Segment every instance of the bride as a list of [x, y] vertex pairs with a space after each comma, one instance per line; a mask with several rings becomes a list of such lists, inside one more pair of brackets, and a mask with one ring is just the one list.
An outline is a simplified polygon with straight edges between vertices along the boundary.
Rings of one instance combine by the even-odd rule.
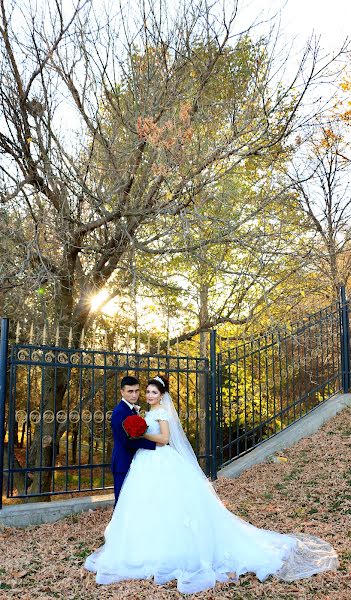
[[86, 559], [84, 568], [95, 573], [97, 583], [106, 584], [129, 579], [152, 579], [160, 585], [176, 578], [178, 590], [182, 593], [194, 593], [214, 587], [216, 582], [235, 580], [245, 572], [254, 572], [261, 581], [272, 575], [287, 581], [305, 578], [320, 572], [338, 568], [337, 554], [328, 543], [316, 537], [302, 534], [284, 534], [257, 528], [231, 513], [224, 506], [200, 468], [192, 448], [185, 435], [168, 391], [168, 384], [165, 378], [158, 376], [148, 382], [146, 396], [150, 409], [146, 416], [148, 427], [144, 437], [157, 443], [155, 452], [138, 449], [132, 462], [110, 522], [105, 531], [105, 544]]

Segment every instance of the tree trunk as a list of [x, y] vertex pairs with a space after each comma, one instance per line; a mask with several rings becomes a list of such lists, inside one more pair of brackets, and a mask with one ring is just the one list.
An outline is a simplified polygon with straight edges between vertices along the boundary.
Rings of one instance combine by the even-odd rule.
[[76, 425], [73, 429], [72, 434], [72, 444], [71, 448], [72, 458], [72, 463], [74, 466], [77, 462], [77, 452], [78, 432], [78, 428]]
[[[57, 439], [54, 439], [55, 419], [51, 422], [45, 422], [42, 415], [47, 411], [52, 411], [56, 418], [56, 413], [62, 409], [63, 399], [67, 387], [68, 373], [66, 368], [58, 368], [55, 375], [55, 369], [50, 369], [45, 375], [43, 395], [44, 400], [41, 412], [41, 420], [36, 424], [33, 441], [30, 448], [29, 462], [31, 467], [39, 468], [39, 471], [33, 471], [33, 481], [30, 490], [31, 496], [51, 491], [52, 470], [41, 470], [41, 468], [48, 467], [54, 467], [53, 460], [54, 455], [53, 450], [57, 443]], [[50, 496], [46, 495], [32, 497], [29, 501], [33, 502], [50, 500]]]
[[24, 442], [25, 433], [26, 429], [27, 426], [25, 422], [24, 422], [22, 426], [21, 437], [20, 443], [19, 446], [21, 448], [23, 448]]
[[[3, 477], [3, 488], [4, 490], [9, 486], [10, 495], [12, 495], [12, 487], [17, 490], [18, 495], [19, 494], [23, 495], [26, 491], [25, 473], [18, 471], [13, 473], [9, 484], [8, 479], [8, 473], [4, 472]], [[11, 459], [11, 466], [16, 469], [22, 469], [22, 467], [15, 455]], [[4, 465], [8, 465], [8, 446], [6, 443], [4, 446]], [[27, 474], [27, 485], [30, 483], [31, 477]]]
[[111, 461], [112, 455], [113, 446], [113, 442], [112, 439], [108, 439], [107, 443], [106, 454], [106, 462]]
[[[57, 450], [57, 445], [62, 434], [56, 426], [56, 413], [62, 409], [64, 396], [68, 385], [68, 371], [66, 367], [53, 368], [47, 367], [45, 373], [43, 396], [43, 404], [40, 414], [41, 418], [35, 427], [34, 437], [30, 449], [30, 466], [40, 469], [33, 472], [33, 480], [30, 490], [31, 495], [30, 502], [43, 501], [50, 501], [51, 497], [44, 492], [50, 492], [53, 474], [52, 470], [41, 470], [45, 467], [54, 468], [54, 454], [53, 449]], [[77, 321], [72, 323], [73, 303], [73, 293], [75, 261], [68, 253], [65, 257], [65, 263], [66, 269], [62, 270], [67, 273], [60, 281], [61, 293], [57, 307], [57, 314], [62, 325], [60, 329], [63, 333], [62, 346], [67, 348], [70, 326], [73, 331], [72, 345], [77, 348], [83, 325]], [[52, 422], [46, 422], [43, 418], [45, 411], [51, 411], [55, 417]]]

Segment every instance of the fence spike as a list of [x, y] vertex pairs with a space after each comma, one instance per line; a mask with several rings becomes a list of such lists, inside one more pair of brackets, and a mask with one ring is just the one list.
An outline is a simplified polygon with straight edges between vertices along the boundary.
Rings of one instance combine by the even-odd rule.
[[29, 344], [32, 345], [33, 343], [34, 330], [34, 326], [32, 322], [31, 324], [29, 336]]
[[59, 346], [60, 334], [59, 330], [59, 326], [57, 326], [56, 331], [55, 346]]
[[96, 327], [94, 327], [93, 332], [93, 336], [92, 345], [93, 349], [96, 349]]
[[150, 333], [148, 334], [147, 347], [147, 353], [150, 354]]
[[158, 337], [157, 346], [157, 354], [160, 354], [160, 340]]
[[176, 351], [179, 356], [179, 339], [177, 336], [176, 341]]
[[84, 347], [85, 331], [84, 326], [81, 332], [79, 345], [81, 349], [82, 348]]
[[118, 352], [118, 333], [115, 334], [114, 345], [115, 351]]
[[68, 343], [68, 347], [71, 348], [72, 344], [72, 340], [73, 336], [72, 327], [70, 327], [69, 332]]
[[45, 345], [46, 345], [47, 334], [47, 330], [46, 323], [44, 323], [42, 337], [42, 344]]
[[138, 353], [140, 350], [140, 333], [139, 331], [137, 337], [136, 352]]
[[170, 340], [168, 335], [167, 340], [167, 353], [169, 356], [170, 352]]
[[17, 322], [16, 331], [16, 343], [19, 343], [20, 330], [21, 330], [19, 322]]
[[130, 343], [129, 336], [129, 332], [127, 332], [126, 343], [127, 353], [129, 353], [130, 349]]
[[107, 350], [108, 348], [108, 338], [107, 331], [105, 331], [104, 336], [104, 349]]

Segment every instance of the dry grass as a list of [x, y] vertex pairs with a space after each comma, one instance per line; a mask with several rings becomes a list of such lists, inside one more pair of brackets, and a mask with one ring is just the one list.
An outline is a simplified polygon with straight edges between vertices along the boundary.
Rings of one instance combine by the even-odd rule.
[[[283, 454], [288, 461], [280, 463], [268, 463], [254, 467], [235, 480], [220, 479], [216, 484], [216, 489], [229, 509], [255, 525], [284, 532], [306, 532], [320, 536], [332, 543], [340, 558], [340, 569], [335, 573], [330, 572], [291, 584], [280, 582], [272, 577], [262, 584], [252, 575], [242, 576], [239, 584], [220, 584], [213, 590], [189, 596], [188, 599], [217, 600], [253, 600], [259, 598], [279, 600], [351, 600], [351, 525], [350, 521], [351, 491], [351, 409], [346, 409], [311, 437], [301, 441]], [[85, 556], [102, 543], [104, 529], [111, 515], [111, 509], [103, 509], [68, 518], [57, 523], [23, 529], [6, 529], [0, 535], [3, 554], [0, 563], [0, 598], [26, 600], [58, 598], [62, 600], [174, 600], [186, 597], [178, 593], [174, 581], [162, 587], [147, 581], [133, 581], [107, 586], [96, 586], [93, 575], [82, 569]]]

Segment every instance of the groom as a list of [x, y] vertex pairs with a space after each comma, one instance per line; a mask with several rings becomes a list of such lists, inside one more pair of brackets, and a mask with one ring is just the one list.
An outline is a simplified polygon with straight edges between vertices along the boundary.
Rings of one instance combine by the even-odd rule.
[[138, 379], [129, 375], [121, 379], [121, 393], [122, 399], [112, 412], [111, 423], [114, 441], [114, 446], [112, 454], [111, 467], [114, 479], [115, 507], [123, 484], [136, 450], [140, 448], [155, 450], [156, 443], [142, 438], [134, 439], [129, 439], [123, 428], [122, 423], [127, 417], [134, 414], [138, 414], [139, 406], [136, 406], [140, 392]]

